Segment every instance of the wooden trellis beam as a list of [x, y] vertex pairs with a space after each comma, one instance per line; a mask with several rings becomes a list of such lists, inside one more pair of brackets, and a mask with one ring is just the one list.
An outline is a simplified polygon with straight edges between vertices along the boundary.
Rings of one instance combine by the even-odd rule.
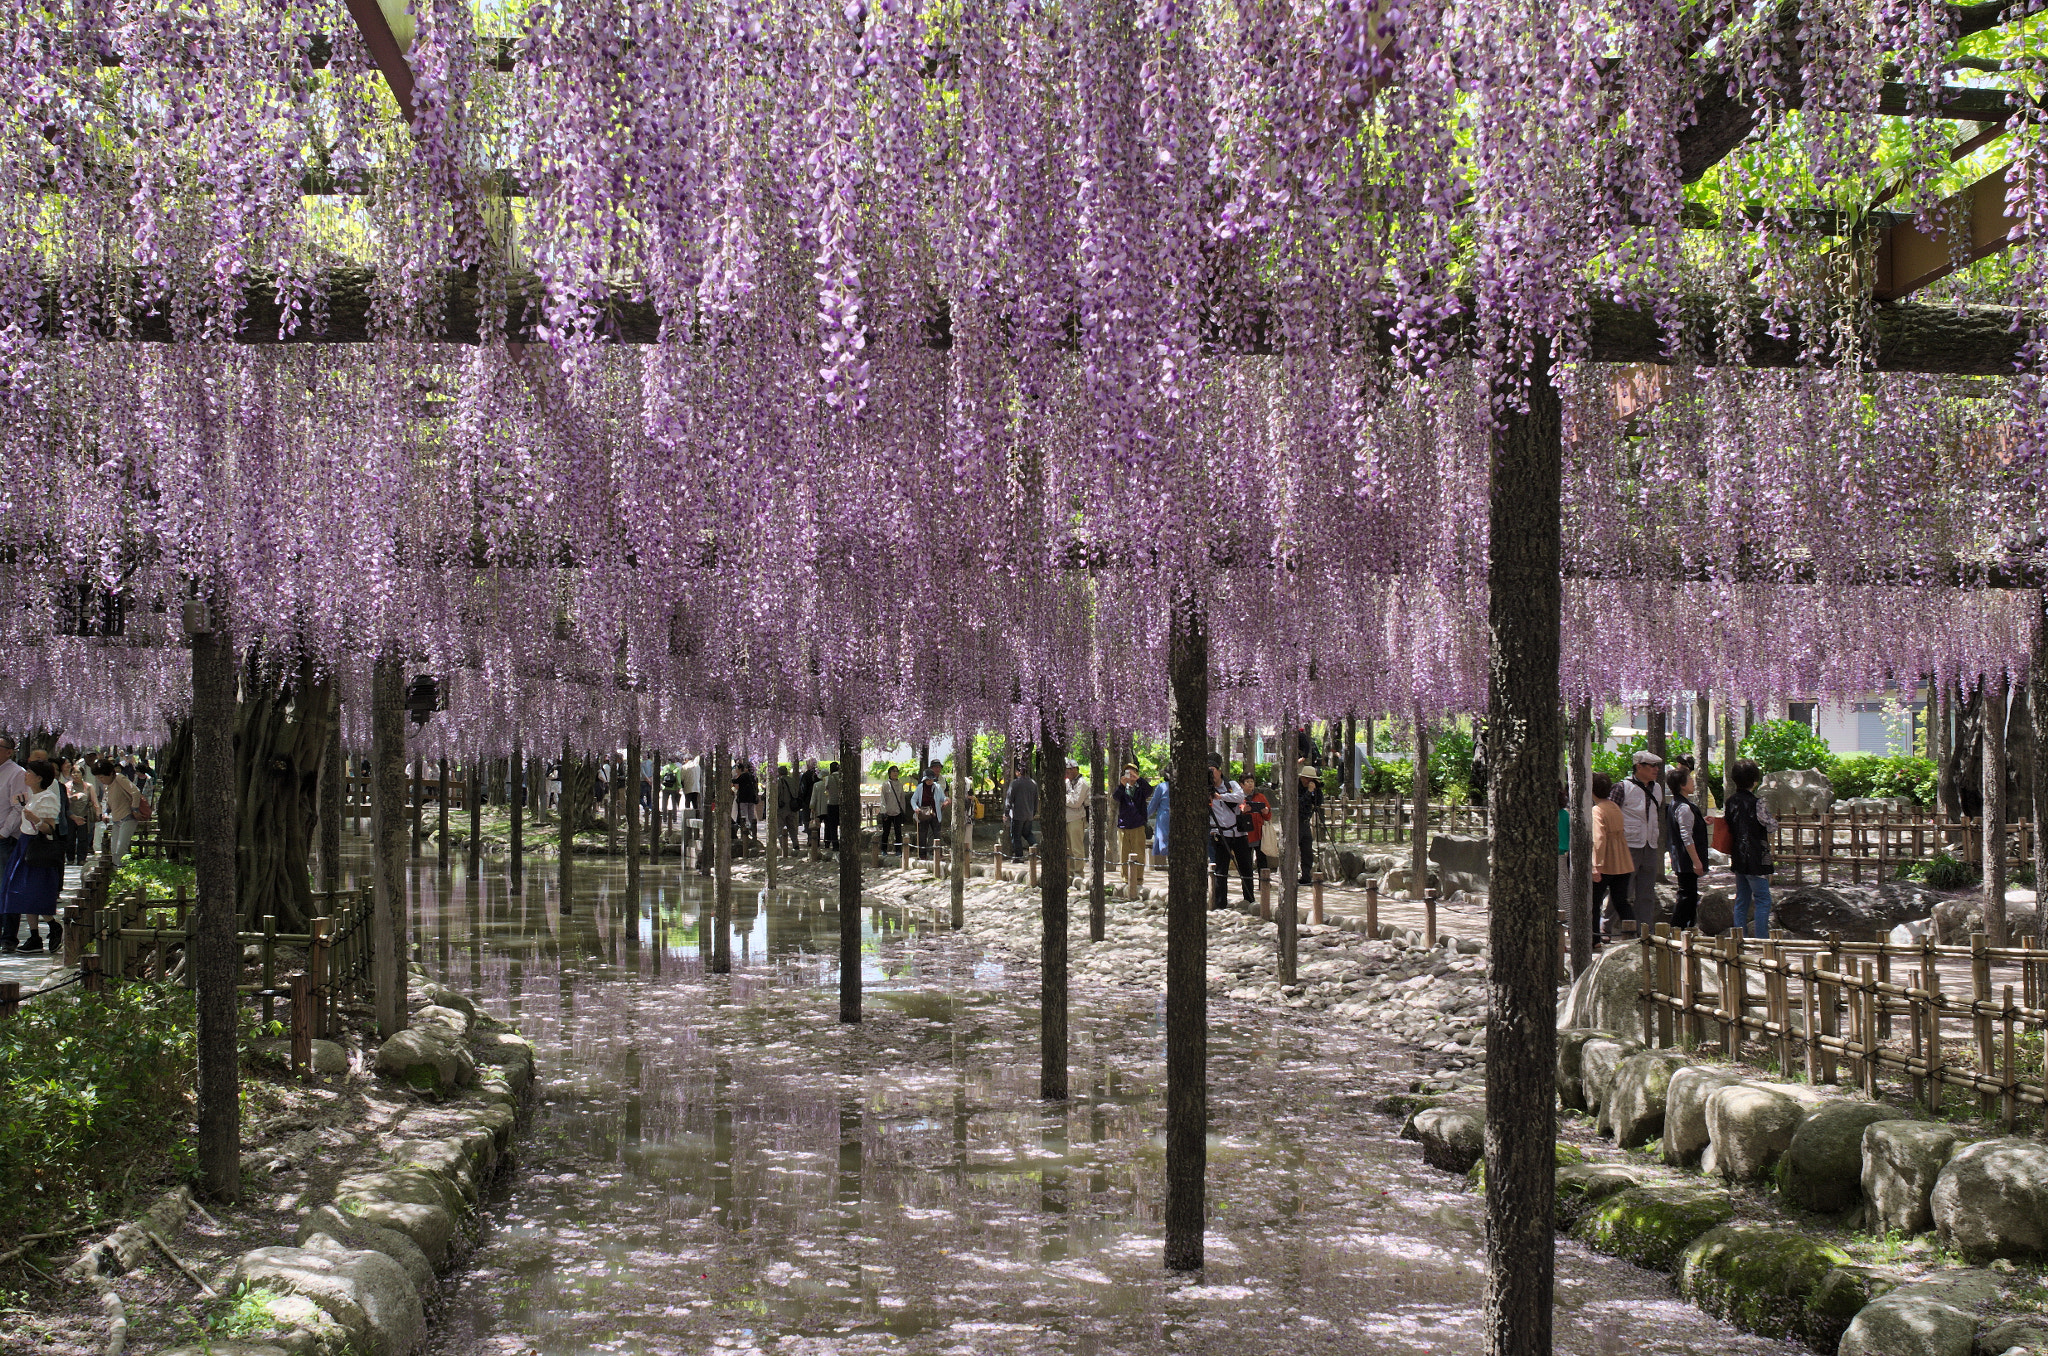
[[1883, 233], [1877, 246], [1875, 297], [1894, 302], [1955, 271], [2005, 249], [2022, 223], [2006, 211], [2008, 176], [2004, 167], [1945, 199], [1932, 213], [1943, 225], [1926, 230], [1909, 218], [1900, 218]]

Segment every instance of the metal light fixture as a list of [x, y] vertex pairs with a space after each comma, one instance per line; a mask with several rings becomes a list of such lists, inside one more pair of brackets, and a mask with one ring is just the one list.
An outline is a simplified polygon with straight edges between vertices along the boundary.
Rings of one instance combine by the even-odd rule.
[[435, 712], [446, 709], [446, 702], [437, 678], [432, 675], [423, 674], [417, 676], [408, 684], [405, 694], [405, 704], [414, 724], [423, 727]]

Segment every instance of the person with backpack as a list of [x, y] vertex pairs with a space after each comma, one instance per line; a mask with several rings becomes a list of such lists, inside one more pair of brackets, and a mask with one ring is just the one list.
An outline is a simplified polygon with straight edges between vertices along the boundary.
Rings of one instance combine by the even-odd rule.
[[1768, 936], [1771, 904], [1770, 877], [1773, 872], [1771, 843], [1777, 824], [1768, 805], [1754, 793], [1763, 773], [1754, 759], [1739, 759], [1729, 771], [1734, 791], [1726, 797], [1724, 815], [1729, 835], [1731, 868], [1736, 878], [1732, 926], [1760, 938]]
[[1667, 776], [1667, 782], [1672, 798], [1668, 813], [1667, 835], [1677, 888], [1671, 923], [1674, 931], [1692, 928], [1696, 924], [1699, 898], [1699, 878], [1706, 870], [1705, 857], [1706, 837], [1704, 816], [1690, 798], [1694, 783], [1694, 773], [1683, 764], [1672, 767]]
[[1657, 905], [1655, 886], [1660, 875], [1668, 796], [1660, 779], [1664, 760], [1649, 750], [1638, 750], [1633, 757], [1633, 774], [1615, 786], [1610, 798], [1622, 811], [1624, 835], [1632, 860], [1633, 920], [1645, 932], [1656, 924]]
[[913, 807], [917, 832], [917, 848], [920, 858], [930, 860], [932, 846], [937, 837], [948, 801], [942, 762], [933, 760], [915, 791]]
[[1219, 767], [1211, 765], [1210, 772], [1212, 786], [1209, 802], [1209, 822], [1213, 876], [1212, 910], [1228, 908], [1228, 880], [1231, 864], [1235, 864], [1242, 881], [1245, 903], [1249, 906], [1254, 903], [1251, 847], [1248, 837], [1250, 817], [1245, 811], [1243, 790], [1227, 778]]
[[793, 858], [798, 850], [798, 827], [805, 814], [802, 808], [805, 804], [800, 780], [791, 765], [778, 765], [775, 787], [775, 831], [778, 836], [777, 840]]
[[1298, 884], [1312, 887], [1316, 860], [1314, 845], [1314, 820], [1324, 801], [1320, 768], [1315, 763], [1301, 763], [1298, 768], [1297, 821], [1299, 868]]
[[1015, 774], [1006, 785], [1004, 792], [1004, 811], [1011, 855], [1021, 860], [1039, 841], [1037, 822], [1040, 792], [1036, 780], [1031, 776], [1029, 761], [1019, 761]]

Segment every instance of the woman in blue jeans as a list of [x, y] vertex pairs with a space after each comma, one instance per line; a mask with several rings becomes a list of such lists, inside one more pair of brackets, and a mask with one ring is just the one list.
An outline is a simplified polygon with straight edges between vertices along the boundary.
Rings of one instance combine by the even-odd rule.
[[1754, 793], [1762, 775], [1758, 763], [1744, 758], [1734, 764], [1730, 775], [1736, 790], [1728, 798], [1725, 813], [1731, 840], [1731, 868], [1736, 877], [1735, 900], [1732, 910], [1733, 927], [1758, 938], [1768, 937], [1771, 900], [1769, 878], [1774, 869], [1771, 860], [1772, 834], [1778, 826], [1768, 806]]

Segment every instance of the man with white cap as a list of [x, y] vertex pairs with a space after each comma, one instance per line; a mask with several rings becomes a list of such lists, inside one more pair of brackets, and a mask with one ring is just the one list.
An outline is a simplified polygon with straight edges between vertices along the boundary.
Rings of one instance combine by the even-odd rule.
[[1635, 866], [1633, 875], [1634, 913], [1639, 929], [1646, 931], [1655, 925], [1657, 917], [1655, 886], [1660, 874], [1668, 796], [1660, 778], [1664, 760], [1649, 750], [1638, 750], [1633, 757], [1633, 775], [1617, 783], [1610, 798], [1622, 811], [1626, 843]]

